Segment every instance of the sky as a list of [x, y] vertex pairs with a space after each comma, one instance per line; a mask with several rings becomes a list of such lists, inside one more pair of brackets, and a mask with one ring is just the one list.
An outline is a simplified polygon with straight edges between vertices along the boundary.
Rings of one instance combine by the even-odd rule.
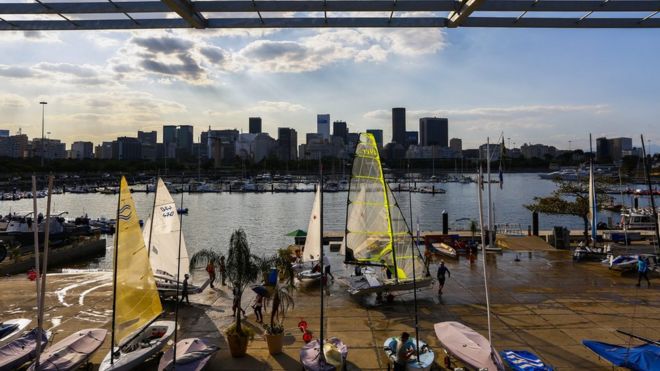
[[462, 138], [464, 148], [472, 148], [503, 135], [511, 144], [544, 143], [563, 149], [588, 148], [589, 132], [595, 137], [632, 137], [635, 146], [640, 146], [640, 133], [649, 139], [654, 151], [660, 148], [660, 46], [660, 30], [647, 29], [625, 30], [489, 29], [449, 29], [198, 30], [126, 31], [0, 32], [0, 129], [21, 130], [30, 137], [41, 136], [41, 101], [47, 101], [45, 120], [49, 137], [65, 141], [88, 140], [96, 143], [125, 135], [136, 136], [136, 130], [158, 130], [159, 141], [163, 124], [194, 124], [196, 138], [205, 129], [237, 128], [247, 133], [249, 116], [262, 116], [264, 131], [276, 137], [278, 127], [295, 127], [301, 144], [305, 133], [316, 131], [316, 114], [329, 112], [331, 119], [347, 121], [350, 130], [383, 129], [386, 142], [391, 140], [391, 107], [407, 108], [407, 130], [419, 130], [419, 118], [429, 116], [449, 118], [449, 136]]

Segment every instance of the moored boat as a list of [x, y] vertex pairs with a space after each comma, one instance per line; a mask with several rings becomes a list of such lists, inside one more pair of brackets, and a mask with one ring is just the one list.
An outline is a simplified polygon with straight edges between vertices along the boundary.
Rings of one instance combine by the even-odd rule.
[[37, 370], [36, 364], [31, 365], [28, 371], [56, 371], [75, 370], [84, 363], [88, 361], [91, 356], [103, 343], [107, 333], [107, 329], [93, 328], [78, 331], [72, 334], [47, 348], [39, 357], [39, 365]]
[[213, 355], [220, 349], [216, 346], [210, 345], [203, 339], [199, 338], [188, 338], [177, 342], [176, 351], [176, 364], [174, 361], [174, 347], [169, 348], [163, 355], [159, 363], [158, 370], [163, 371], [177, 370], [180, 371], [198, 371], [204, 368]]
[[452, 321], [436, 323], [434, 327], [436, 335], [440, 343], [449, 356], [458, 360], [470, 370], [505, 371], [501, 357], [486, 338], [469, 327], [461, 323]]

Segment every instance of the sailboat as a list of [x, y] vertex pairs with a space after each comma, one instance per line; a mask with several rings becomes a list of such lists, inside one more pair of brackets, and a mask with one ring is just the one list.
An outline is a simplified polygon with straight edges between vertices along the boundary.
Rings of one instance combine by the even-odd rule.
[[112, 333], [111, 350], [102, 361], [99, 370], [129, 370], [140, 365], [146, 360], [160, 351], [173, 334], [175, 326], [174, 321], [156, 321], [162, 312], [162, 307], [142, 236], [139, 225], [139, 220], [126, 179], [122, 176], [117, 209], [117, 225], [115, 237]]
[[[300, 351], [300, 360], [304, 370], [315, 371], [320, 371], [343, 370], [348, 353], [348, 347], [337, 337], [324, 338], [324, 293], [325, 279], [320, 279], [320, 329], [318, 338], [310, 341], [303, 346]], [[319, 186], [317, 191], [318, 201], [318, 215], [319, 223], [318, 235], [316, 237], [319, 248], [319, 262], [322, 273], [324, 271], [323, 256], [324, 252], [322, 247], [323, 225], [323, 182], [322, 165], [321, 165]], [[309, 233], [307, 238], [309, 241]]]
[[[302, 255], [302, 264], [309, 263], [314, 266], [315, 262], [319, 262], [321, 249], [322, 249], [321, 228], [321, 220], [320, 216], [321, 202], [321, 190], [319, 185], [317, 189], [311, 214], [308, 226], [308, 230]], [[321, 278], [322, 274], [321, 270], [316, 271], [312, 268], [301, 271], [298, 275], [299, 280], [317, 280]]]
[[[373, 135], [369, 133], [362, 133], [356, 148], [348, 194], [347, 216], [343, 250], [346, 264], [372, 267], [372, 269], [360, 269], [360, 274], [349, 277], [349, 294], [357, 296], [388, 291], [412, 290], [414, 286], [421, 288], [431, 285], [431, 277], [417, 277], [415, 286], [412, 273], [413, 259], [418, 266], [424, 266], [418, 249], [412, 242], [412, 235], [393, 194], [384, 177], [377, 145]], [[375, 267], [381, 267], [387, 270], [387, 274], [378, 274]]]
[[[162, 179], [158, 178], [152, 214], [145, 224], [142, 236], [149, 249], [147, 253], [158, 291], [164, 297], [176, 296], [177, 290], [177, 284], [180, 288], [183, 282], [177, 282], [177, 268], [181, 269], [179, 278], [189, 274], [189, 256], [184, 238], [181, 236], [181, 254], [178, 258], [179, 228], [179, 216], [175, 203]], [[189, 283], [189, 294], [201, 292], [209, 282], [208, 281], [200, 287]], [[179, 267], [176, 266], [179, 260]]]

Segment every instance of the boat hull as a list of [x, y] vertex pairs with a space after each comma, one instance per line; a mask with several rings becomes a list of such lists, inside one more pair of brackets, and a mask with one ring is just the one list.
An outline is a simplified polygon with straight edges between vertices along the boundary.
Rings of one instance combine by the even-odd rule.
[[11, 331], [4, 333], [0, 339], [0, 342], [10, 341], [11, 340], [19, 335], [31, 321], [30, 319], [19, 318], [21, 319], [12, 319], [2, 322], [2, 325], [6, 325], [15, 326]]
[[382, 282], [372, 275], [365, 274], [361, 276], [353, 276], [349, 278], [350, 285], [348, 292], [353, 296], [360, 296], [382, 292], [407, 291], [412, 290], [416, 287], [418, 289], [422, 289], [431, 285], [433, 281], [431, 278], [426, 277], [417, 279], [415, 285], [412, 280], [395, 282], [394, 280], [386, 282]]
[[190, 338], [179, 341], [176, 348], [176, 365], [173, 361], [174, 351], [174, 347], [172, 347], [165, 352], [161, 358], [158, 368], [159, 371], [168, 371], [172, 370], [183, 371], [198, 371], [204, 368], [204, 367], [211, 358], [220, 348], [206, 343], [203, 339], [197, 338]]
[[[119, 350], [115, 347], [115, 353], [119, 352], [119, 357], [115, 356], [114, 362], [112, 364], [110, 351], [103, 360], [99, 368], [100, 371], [111, 370], [115, 371], [124, 370], [130, 370], [139, 366], [146, 360], [160, 352], [167, 342], [173, 335], [176, 324], [172, 321], [156, 321], [140, 331], [140, 335]], [[162, 335], [155, 339], [150, 339], [150, 336], [155, 333], [161, 333]], [[130, 352], [124, 351], [131, 348]]]
[[[106, 329], [95, 328], [93, 329], [87, 329], [79, 331], [48, 347], [39, 357], [39, 371], [53, 371], [74, 370], [89, 360], [90, 356], [104, 343], [107, 332]], [[28, 369], [28, 371], [35, 371], [37, 367], [33, 363]]]
[[[25, 335], [14, 340], [0, 347], [0, 370], [14, 370], [29, 361], [35, 358], [36, 354], [37, 334], [37, 329], [33, 329]], [[49, 332], [43, 333], [41, 343], [43, 348], [46, 346], [51, 335], [50, 331]]]

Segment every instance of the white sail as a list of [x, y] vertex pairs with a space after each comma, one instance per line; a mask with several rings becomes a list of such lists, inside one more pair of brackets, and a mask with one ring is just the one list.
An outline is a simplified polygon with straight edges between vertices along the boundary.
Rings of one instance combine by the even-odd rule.
[[320, 243], [321, 226], [320, 211], [321, 206], [320, 201], [320, 187], [317, 187], [317, 190], [312, 210], [309, 221], [307, 234], [303, 251], [302, 262], [308, 262], [319, 261], [321, 248]]
[[[144, 240], [149, 246], [149, 258], [154, 275], [158, 278], [167, 278], [176, 280], [177, 274], [177, 258], [179, 254], [180, 221], [175, 203], [162, 179], [159, 178], [157, 186], [156, 199], [151, 217], [146, 221], [143, 233]], [[189, 259], [185, 240], [181, 234], [180, 258], [179, 261], [180, 266], [179, 277], [184, 277], [185, 274], [189, 274]]]
[[[356, 199], [350, 211], [347, 221], [347, 230], [366, 230], [366, 222], [365, 215], [366, 209], [365, 205], [366, 199], [366, 192], [365, 187], [361, 185]], [[345, 256], [346, 246], [346, 239], [343, 239], [340, 248], [340, 254]]]

